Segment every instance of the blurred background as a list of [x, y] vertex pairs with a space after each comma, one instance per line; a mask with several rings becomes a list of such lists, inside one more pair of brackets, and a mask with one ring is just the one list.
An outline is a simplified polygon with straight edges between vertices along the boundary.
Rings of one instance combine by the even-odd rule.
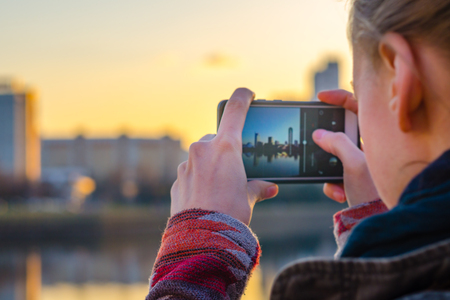
[[[0, 2], [0, 189], [0, 300], [39, 300], [144, 299], [148, 290], [148, 281], [169, 212], [171, 185], [175, 179], [178, 164], [187, 159], [187, 148], [206, 133], [216, 133], [216, 112], [218, 101], [228, 98], [235, 88], [244, 86], [254, 90], [257, 98], [305, 101], [316, 100], [317, 91], [342, 87], [350, 90], [351, 58], [346, 33], [348, 9], [344, 0], [239, 0], [217, 1], [195, 0], [81, 0], [75, 1], [24, 0]], [[244, 299], [267, 299], [275, 276], [284, 265], [296, 259], [313, 256], [332, 256], [336, 248], [332, 234], [332, 214], [346, 206], [334, 203], [322, 194], [322, 185], [282, 185], [276, 198], [256, 205], [251, 227], [260, 238], [263, 254], [260, 265], [249, 283]]]

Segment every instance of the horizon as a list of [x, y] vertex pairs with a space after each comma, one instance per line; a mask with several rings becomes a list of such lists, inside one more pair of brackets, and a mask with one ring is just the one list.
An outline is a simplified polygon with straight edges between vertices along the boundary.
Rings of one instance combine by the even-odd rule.
[[346, 33], [347, 12], [345, 3], [325, 0], [311, 1], [282, 0], [275, 5], [270, 1], [250, 0], [243, 2], [237, 0], [221, 3], [194, 0], [187, 3], [180, 0], [147, 2], [136, 0], [126, 3], [82, 0], [76, 3], [55, 3], [48, 0], [37, 2], [26, 0], [19, 3], [5, 3], [0, 14], [0, 25], [5, 29], [0, 34], [3, 44], [0, 57], [0, 77], [20, 81], [38, 91], [40, 135], [45, 138], [71, 138], [82, 132], [89, 136], [117, 136], [126, 131], [129, 135], [157, 138], [167, 134], [182, 140], [183, 150], [206, 133], [216, 133], [216, 108], [220, 100], [228, 98], [237, 87], [245, 86], [253, 90], [259, 99], [308, 100], [312, 97], [314, 72], [322, 69], [328, 60], [337, 60], [340, 64], [340, 86], [350, 89], [351, 59]]

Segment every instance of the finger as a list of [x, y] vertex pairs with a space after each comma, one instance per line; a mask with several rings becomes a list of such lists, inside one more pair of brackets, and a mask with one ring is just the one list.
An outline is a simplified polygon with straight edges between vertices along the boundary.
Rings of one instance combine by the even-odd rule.
[[330, 153], [338, 157], [342, 162], [344, 166], [350, 166], [356, 163], [358, 159], [364, 159], [364, 155], [360, 149], [349, 139], [349, 137], [342, 132], [333, 132], [321, 129], [319, 129], [314, 131], [313, 135], [313, 139], [315, 143], [325, 151]]
[[217, 137], [230, 136], [240, 141], [242, 137], [242, 132], [244, 125], [246, 116], [251, 102], [254, 98], [254, 94], [251, 90], [244, 88], [240, 88], [235, 91], [226, 104], [224, 112], [220, 123], [218, 132]]
[[335, 201], [340, 203], [344, 203], [346, 200], [345, 190], [344, 189], [343, 184], [339, 184], [325, 183], [323, 189], [325, 195]]
[[187, 161], [185, 161], [180, 164], [179, 165], [177, 169], [177, 176], [180, 177], [184, 174], [187, 166]]
[[356, 114], [358, 113], [358, 103], [355, 98], [353, 94], [347, 91], [343, 90], [331, 90], [329, 91], [323, 91], [318, 93], [318, 99], [323, 102], [334, 105], [340, 106], [351, 111]]
[[255, 180], [253, 181], [248, 182], [247, 187], [248, 185], [248, 192], [250, 197], [252, 201], [257, 202], [259, 202], [263, 200], [275, 197], [278, 193], [278, 186], [275, 184], [270, 182]]
[[175, 180], [172, 186], [170, 191], [171, 199], [174, 199], [175, 196], [178, 191], [179, 184], [178, 180]]
[[212, 140], [216, 135], [214, 134], [208, 134], [204, 136], [199, 140], [199, 142], [203, 142]]

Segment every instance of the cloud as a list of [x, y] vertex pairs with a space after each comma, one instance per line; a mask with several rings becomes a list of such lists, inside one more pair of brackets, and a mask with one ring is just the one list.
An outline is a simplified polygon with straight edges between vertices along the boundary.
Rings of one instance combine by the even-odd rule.
[[204, 57], [203, 62], [204, 67], [211, 69], [234, 69], [238, 67], [239, 63], [239, 61], [237, 57], [226, 54], [219, 52], [213, 52], [208, 54]]

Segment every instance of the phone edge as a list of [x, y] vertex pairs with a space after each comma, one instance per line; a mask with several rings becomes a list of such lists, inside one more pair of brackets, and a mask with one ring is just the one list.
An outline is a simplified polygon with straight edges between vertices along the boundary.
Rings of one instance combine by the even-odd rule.
[[[343, 182], [343, 176], [339, 176], [335, 177], [329, 177], [324, 179], [315, 177], [309, 178], [297, 178], [287, 179], [286, 177], [282, 178], [247, 178], [247, 181], [258, 180], [268, 181], [276, 183], [326, 183], [324, 182], [333, 183], [339, 183]], [[296, 105], [300, 104], [303, 106], [333, 106], [340, 107], [338, 106], [329, 104], [317, 101], [282, 101], [270, 100], [268, 101], [259, 99], [254, 101], [250, 104], [256, 106], [263, 105], [274, 106], [278, 106], [282, 103], [282, 105]], [[356, 144], [359, 148], [359, 127], [357, 121], [357, 116], [352, 112], [346, 109], [345, 110], [345, 129], [344, 133], [347, 134], [347, 114], [352, 120], [356, 121], [356, 138], [351, 138], [352, 142]], [[218, 132], [222, 115], [226, 104], [228, 100], [221, 100], [218, 105], [217, 110], [217, 132]]]

